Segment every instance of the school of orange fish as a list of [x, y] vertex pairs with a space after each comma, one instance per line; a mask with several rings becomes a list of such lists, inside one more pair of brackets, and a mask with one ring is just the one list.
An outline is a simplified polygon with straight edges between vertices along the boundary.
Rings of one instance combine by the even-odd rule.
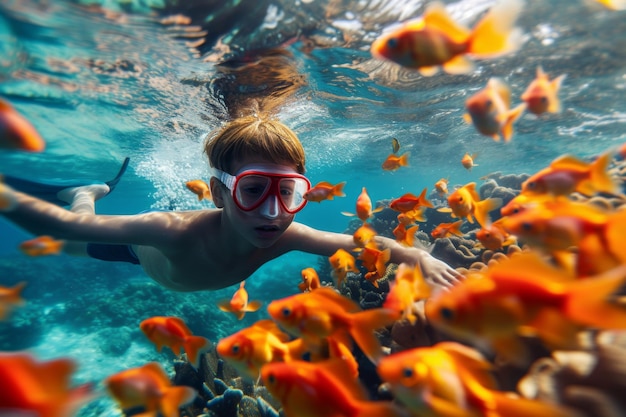
[[[590, 329], [626, 330], [626, 306], [613, 296], [626, 281], [626, 247], [620, 241], [626, 233], [626, 210], [602, 208], [572, 195], [590, 198], [602, 193], [626, 199], [610, 168], [614, 157], [626, 157], [626, 143], [619, 149], [608, 151], [590, 163], [566, 154], [524, 181], [520, 194], [503, 208], [499, 198], [480, 199], [474, 181], [449, 192], [447, 177], [433, 185], [437, 195], [447, 198], [448, 207], [437, 209], [457, 220], [439, 224], [430, 234], [436, 239], [463, 234], [461, 225], [477, 223], [476, 237], [483, 248], [496, 251], [519, 240], [529, 248], [479, 270], [470, 270], [462, 281], [447, 291], [436, 291], [424, 280], [420, 268], [399, 264], [382, 308], [365, 310], [338, 292], [350, 272], [359, 274], [358, 261], [367, 271], [363, 277], [376, 286], [386, 274], [390, 253], [376, 247], [376, 231], [368, 223], [374, 214], [388, 207], [374, 207], [365, 187], [356, 201], [356, 213], [345, 213], [363, 221], [353, 236], [357, 248], [354, 253], [341, 249], [328, 259], [335, 282], [324, 286], [314, 268], [304, 268], [297, 294], [270, 303], [267, 307], [271, 320], [261, 320], [217, 342], [216, 351], [243, 375], [260, 380], [281, 403], [285, 416], [570, 416], [575, 412], [562, 406], [523, 397], [517, 393], [500, 391], [492, 373], [494, 365], [479, 352], [495, 352], [499, 357], [527, 367], [528, 355], [519, 336], [537, 337], [548, 349], [580, 349], [579, 334]], [[372, 55], [432, 76], [441, 68], [452, 75], [473, 70], [472, 59], [485, 59], [513, 52], [520, 46], [520, 31], [513, 25], [524, 4], [519, 0], [497, 3], [471, 30], [454, 22], [439, 2], [428, 6], [423, 17], [377, 39], [371, 46]], [[69, 357], [43, 362], [27, 353], [0, 353], [0, 415], [6, 410], [48, 417], [69, 416], [97, 395], [90, 384], [72, 388], [70, 379], [76, 365]], [[560, 111], [558, 92], [566, 75], [551, 79], [538, 67], [536, 77], [521, 97], [522, 103], [512, 108], [510, 90], [500, 79], [490, 79], [485, 88], [468, 99], [466, 120], [481, 134], [497, 140], [511, 141], [514, 123], [525, 110], [537, 114]], [[158, 363], [150, 363], [109, 376], [104, 384], [122, 409], [141, 406], [151, 415], [174, 416], [198, 394], [190, 387], [174, 386]], [[415, 303], [425, 300], [425, 318], [437, 329], [459, 340], [385, 355], [375, 331], [399, 320], [418, 321]], [[166, 346], [178, 356], [183, 348], [188, 362], [197, 368], [212, 342], [195, 334], [177, 317], [150, 317], [139, 324], [140, 329], [159, 351]], [[7, 103], [0, 100], [0, 148], [40, 152], [46, 145], [34, 127]], [[393, 233], [399, 243], [412, 247], [418, 226], [434, 208], [425, 189], [418, 195], [408, 193], [389, 202], [388, 208], [398, 212], [398, 224]], [[358, 378], [359, 369], [351, 350], [354, 343], [375, 365], [378, 374], [391, 391], [396, 401], [370, 401]], [[250, 301], [243, 282], [230, 300], [219, 301], [218, 308], [241, 318], [262, 308], [260, 301]], [[11, 311], [24, 303], [21, 294], [25, 281], [11, 287], [0, 286], [0, 320], [9, 320]], [[42, 235], [19, 246], [26, 255], [37, 256], [59, 253], [63, 243]], [[335, 185], [325, 181], [314, 186], [304, 197], [317, 203], [343, 196], [344, 181]], [[398, 155], [400, 144], [394, 137], [391, 152], [381, 167], [393, 171], [409, 165], [409, 153]], [[207, 184], [199, 179], [185, 184], [200, 200], [212, 198]], [[470, 171], [475, 165], [476, 154], [466, 153], [460, 163]], [[603, 5], [616, 10], [625, 8], [623, 2], [602, 0]], [[501, 208], [501, 218], [492, 222], [489, 213]], [[14, 203], [0, 199], [0, 208]]]

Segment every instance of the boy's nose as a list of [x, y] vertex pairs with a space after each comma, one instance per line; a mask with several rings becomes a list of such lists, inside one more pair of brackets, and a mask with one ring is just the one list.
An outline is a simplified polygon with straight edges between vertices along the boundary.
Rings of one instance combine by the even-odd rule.
[[277, 197], [274, 195], [270, 195], [266, 199], [261, 206], [260, 214], [267, 218], [277, 218], [280, 214], [280, 209]]

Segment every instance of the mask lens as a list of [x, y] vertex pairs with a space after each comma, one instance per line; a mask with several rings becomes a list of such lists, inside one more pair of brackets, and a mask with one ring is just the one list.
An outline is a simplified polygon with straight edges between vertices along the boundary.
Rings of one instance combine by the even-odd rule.
[[257, 175], [244, 175], [238, 182], [235, 192], [235, 196], [240, 205], [244, 208], [251, 208], [258, 204], [263, 199], [264, 199], [269, 191], [271, 183], [271, 179], [265, 176]]
[[279, 195], [282, 202], [289, 211], [296, 211], [303, 207], [306, 202], [303, 195], [309, 190], [309, 186], [306, 180], [299, 178], [282, 178], [279, 182]]

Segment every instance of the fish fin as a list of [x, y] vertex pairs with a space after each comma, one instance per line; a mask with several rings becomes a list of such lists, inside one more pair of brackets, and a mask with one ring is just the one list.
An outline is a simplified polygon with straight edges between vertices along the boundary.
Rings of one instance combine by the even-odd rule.
[[467, 58], [467, 57], [462, 55], [458, 55], [450, 60], [443, 64], [443, 70], [449, 74], [456, 75], [466, 74], [472, 71], [475, 67], [472, 61]]
[[200, 353], [210, 348], [211, 342], [207, 339], [201, 336], [192, 336], [187, 337], [183, 343], [186, 354], [189, 361], [194, 367], [196, 369], [198, 369], [200, 360]]
[[342, 295], [333, 289], [326, 287], [322, 287], [311, 293], [311, 295], [322, 298], [339, 306], [345, 311], [350, 313], [359, 312], [362, 310], [357, 303], [356, 303], [351, 299], [347, 297]]
[[471, 115], [468, 113], [464, 113], [463, 116], [464, 121], [469, 124], [473, 124], [473, 121]]
[[578, 334], [582, 327], [572, 322], [568, 319], [559, 311], [553, 308], [544, 308], [536, 315], [531, 324], [535, 332], [548, 348], [552, 350], [561, 349], [571, 350], [580, 348], [578, 341]]
[[561, 105], [560, 101], [558, 97], [558, 93], [563, 82], [567, 75], [565, 74], [559, 76], [550, 82], [550, 89], [552, 93], [552, 99], [548, 107], [547, 111], [551, 113], [559, 113], [561, 110]]
[[612, 178], [608, 170], [608, 167], [612, 158], [612, 152], [606, 152], [591, 163], [590, 170], [590, 180], [597, 192], [603, 192], [611, 194], [619, 194], [619, 187], [617, 181]]
[[470, 29], [454, 21], [447, 12], [443, 3], [435, 2], [428, 5], [423, 17], [424, 27], [430, 29], [435, 29], [446, 34], [450, 39], [456, 43], [463, 43], [467, 41], [471, 33]]
[[626, 234], [626, 210], [620, 210], [610, 216], [607, 222], [605, 237], [609, 251], [623, 263], [626, 264], [626, 245], [624, 245], [624, 237]]
[[341, 197], [345, 197], [346, 195], [343, 190], [344, 187], [346, 183], [345, 181], [337, 184], [333, 187], [331, 195], [334, 196]]
[[439, 69], [439, 67], [435, 66], [432, 66], [428, 67], [420, 67], [418, 71], [420, 72], [420, 74], [426, 77], [429, 77], [434, 75], [438, 73]]
[[228, 312], [232, 312], [232, 309], [230, 305], [230, 300], [228, 299], [223, 299], [221, 300], [220, 300], [216, 303], [218, 307], [221, 311]]
[[357, 215], [354, 213], [342, 211], [341, 214], [345, 216], [352, 217]]
[[489, 224], [489, 213], [493, 210], [497, 209], [502, 206], [502, 198], [488, 198], [488, 199], [477, 202], [473, 213], [478, 223], [484, 228]]
[[438, 212], [448, 213], [452, 213], [452, 209], [448, 207], [442, 207], [437, 209]]
[[178, 417], [180, 407], [189, 403], [197, 396], [197, 391], [191, 387], [185, 386], [174, 386], [167, 388], [160, 400], [159, 408], [164, 417]]
[[476, 25], [473, 30], [469, 40], [468, 53], [483, 58], [493, 57], [498, 56], [516, 51], [521, 46], [522, 40], [522, 34], [520, 30], [514, 27], [515, 21], [522, 11], [524, 4], [523, 0], [510, 0], [496, 3], [489, 11]]
[[521, 102], [518, 106], [506, 113], [506, 117], [502, 126], [501, 131], [503, 137], [505, 142], [509, 142], [511, 140], [513, 133], [513, 124], [516, 120], [520, 118], [526, 108], [526, 104]]
[[434, 206], [432, 202], [427, 199], [426, 195], [427, 191], [427, 187], [425, 187], [417, 198], [420, 206], [422, 206], [430, 208], [434, 208]]
[[375, 330], [389, 325], [400, 318], [400, 312], [393, 310], [381, 308], [375, 308], [356, 313], [351, 316], [350, 334], [362, 351], [375, 365], [382, 356], [382, 350], [381, 345], [376, 335]]
[[430, 390], [426, 390], [423, 395], [423, 398], [429, 410], [432, 410], [432, 415], [451, 417], [478, 417], [482, 415], [480, 412], [471, 410], [462, 405], [457, 404], [454, 402], [435, 395]]
[[249, 302], [245, 309], [246, 312], [254, 312], [260, 309], [262, 305], [262, 302], [257, 300], [255, 300]]

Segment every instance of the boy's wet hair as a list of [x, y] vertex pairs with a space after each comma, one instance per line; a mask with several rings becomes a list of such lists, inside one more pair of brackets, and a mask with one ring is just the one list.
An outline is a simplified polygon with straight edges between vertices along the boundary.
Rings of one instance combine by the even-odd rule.
[[205, 144], [205, 152], [208, 157], [211, 167], [233, 174], [232, 169], [233, 162], [249, 157], [257, 158], [281, 165], [294, 165], [298, 173], [305, 174], [305, 154], [301, 142], [292, 130], [276, 119], [257, 114], [245, 116], [233, 120], [220, 129], [210, 134]]

